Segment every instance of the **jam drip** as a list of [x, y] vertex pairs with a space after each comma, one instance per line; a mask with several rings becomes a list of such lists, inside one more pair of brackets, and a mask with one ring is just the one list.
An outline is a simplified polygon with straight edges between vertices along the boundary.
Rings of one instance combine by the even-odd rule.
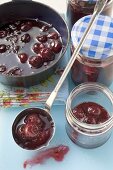
[[44, 163], [45, 160], [51, 158], [52, 158], [57, 161], [61, 161], [63, 160], [65, 155], [68, 153], [69, 149], [69, 148], [68, 146], [60, 145], [59, 146], [51, 148], [48, 149], [40, 152], [32, 159], [31, 160], [27, 160], [24, 162], [23, 166], [25, 169], [28, 165], [32, 166], [37, 164], [41, 164]]

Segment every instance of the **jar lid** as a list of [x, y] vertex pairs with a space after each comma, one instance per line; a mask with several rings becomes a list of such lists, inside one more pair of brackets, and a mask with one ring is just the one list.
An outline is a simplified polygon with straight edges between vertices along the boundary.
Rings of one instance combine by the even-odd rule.
[[[80, 51], [80, 55], [81, 54], [86, 57], [94, 59], [104, 59], [113, 55], [113, 19], [110, 17], [102, 15], [98, 15], [100, 16], [97, 16], [95, 22], [94, 22], [92, 27]], [[76, 47], [76, 46], [80, 40], [83, 35], [83, 34], [85, 30], [88, 26], [89, 20], [90, 22], [91, 15], [88, 15], [78, 20], [74, 25], [71, 32], [71, 38], [73, 46]]]

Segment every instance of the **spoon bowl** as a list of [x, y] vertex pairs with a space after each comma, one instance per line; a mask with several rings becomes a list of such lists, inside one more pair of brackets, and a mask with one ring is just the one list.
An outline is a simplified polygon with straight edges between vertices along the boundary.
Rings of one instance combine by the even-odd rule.
[[23, 110], [16, 118], [14, 122], [12, 127], [12, 131], [13, 137], [16, 143], [20, 146], [25, 149], [31, 150], [40, 149], [44, 147], [47, 147], [52, 139], [54, 135], [55, 131], [55, 124], [52, 117], [51, 116], [46, 110], [38, 108], [30, 108]]

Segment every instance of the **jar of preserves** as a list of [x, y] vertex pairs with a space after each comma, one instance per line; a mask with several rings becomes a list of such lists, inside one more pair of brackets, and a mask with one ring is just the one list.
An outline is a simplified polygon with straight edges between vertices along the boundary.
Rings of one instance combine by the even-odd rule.
[[70, 139], [76, 144], [82, 147], [87, 148], [93, 148], [98, 147], [104, 144], [109, 138], [111, 134], [113, 124], [111, 120], [113, 116], [113, 94], [108, 88], [101, 84], [97, 83], [84, 83], [80, 85], [79, 85], [71, 91], [66, 103], [66, 131]]
[[[94, 7], [96, 3], [97, 0], [68, 0], [67, 5], [67, 18], [70, 29], [70, 31], [73, 25], [74, 25], [76, 21], [83, 17], [87, 15], [89, 15], [93, 13]], [[108, 2], [102, 13], [105, 15], [109, 15], [110, 16], [112, 12], [112, 10], [113, 0], [108, 0]]]
[[[97, 17], [91, 30], [87, 37], [87, 38], [82, 47], [79, 54], [72, 67], [71, 71], [71, 75], [73, 82], [77, 85], [81, 83], [88, 82], [98, 82], [103, 84], [107, 86], [110, 86], [113, 80], [113, 19], [110, 17], [101, 15]], [[89, 15], [82, 18], [76, 22], [73, 27], [71, 33], [72, 46], [71, 50], [73, 53], [73, 51], [76, 47], [77, 44], [82, 36], [82, 35], [85, 30], [86, 29], [91, 17], [91, 15]]]

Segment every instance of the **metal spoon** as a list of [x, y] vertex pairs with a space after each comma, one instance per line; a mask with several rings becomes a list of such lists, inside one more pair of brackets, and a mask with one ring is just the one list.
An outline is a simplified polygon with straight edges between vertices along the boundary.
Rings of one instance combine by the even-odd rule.
[[[39, 108], [35, 108], [31, 108], [32, 110], [34, 109], [36, 112], [36, 109], [38, 110], [37, 111], [41, 111], [46, 113], [47, 118], [53, 122], [53, 131], [51, 136], [48, 141], [44, 144], [34, 149], [40, 149], [49, 145], [49, 143], [52, 139], [54, 135], [55, 131], [55, 124], [52, 117], [50, 113], [50, 110], [55, 99], [59, 90], [67, 76], [77, 56], [84, 42], [85, 41], [88, 34], [92, 26], [94, 21], [95, 21], [97, 15], [101, 13], [101, 12], [104, 8], [107, 2], [107, 0], [98, 0], [95, 6], [94, 11], [92, 15], [91, 19], [88, 26], [76, 48], [74, 51], [74, 52], [69, 61], [65, 69], [56, 86], [53, 91], [50, 95], [45, 104], [45, 109]], [[26, 109], [20, 113], [16, 118], [14, 122], [12, 128], [12, 132], [16, 127], [16, 121], [18, 120], [19, 116], [20, 115], [24, 115], [26, 112], [27, 110], [29, 113], [29, 109]], [[16, 141], [14, 133], [13, 133], [13, 137], [15, 141]], [[28, 147], [27, 149], [29, 149]]]

